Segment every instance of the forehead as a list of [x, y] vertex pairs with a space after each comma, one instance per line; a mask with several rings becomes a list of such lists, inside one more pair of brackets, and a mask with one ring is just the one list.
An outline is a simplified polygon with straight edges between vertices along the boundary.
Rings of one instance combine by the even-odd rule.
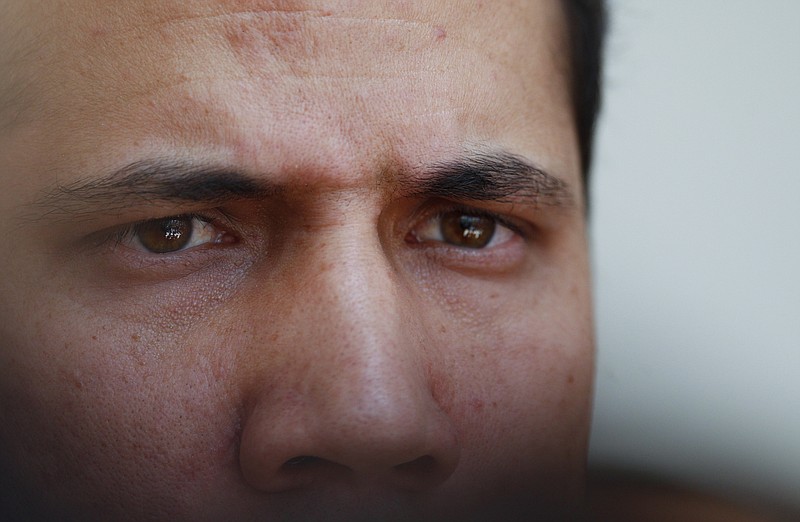
[[[571, 108], [566, 86], [565, 25], [558, 0], [454, 2], [267, 0], [101, 2], [97, 1], [25, 2], [17, 0], [3, 6], [11, 13], [3, 19], [20, 21], [25, 31], [4, 27], [3, 46], [10, 49], [1, 93], [3, 128], [33, 129], [43, 146], [64, 148], [60, 157], [98, 155], [96, 138], [102, 134], [107, 155], [131, 154], [130, 158], [104, 158], [109, 164], [166, 149], [200, 150], [257, 170], [299, 157], [286, 142], [299, 136], [325, 135], [303, 154], [324, 157], [324, 149], [374, 151], [376, 155], [414, 150], [434, 156], [442, 150], [490, 140], [521, 150], [532, 140], [548, 153], [572, 139]], [[258, 151], [272, 150], [269, 159]], [[309, 156], [308, 163], [324, 160]]]

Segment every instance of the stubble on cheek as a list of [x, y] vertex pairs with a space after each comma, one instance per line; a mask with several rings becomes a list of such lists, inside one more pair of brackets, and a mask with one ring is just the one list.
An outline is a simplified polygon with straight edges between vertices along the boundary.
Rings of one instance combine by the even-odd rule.
[[[486, 500], [524, 493], [563, 499], [566, 491], [578, 498], [585, 464], [592, 366], [591, 320], [585, 311], [588, 302], [585, 295], [568, 297], [570, 284], [542, 285], [533, 278], [529, 283], [511, 288], [476, 283], [451, 276], [444, 282], [432, 280], [428, 297], [435, 301], [426, 315], [431, 338], [436, 340], [440, 357], [432, 382], [438, 400], [458, 426], [462, 451], [461, 467], [445, 490], [456, 499], [471, 491], [481, 493]], [[569, 274], [574, 279], [585, 280], [585, 274]], [[558, 279], [571, 280], [561, 272]], [[453, 282], [464, 281], [464, 287]]]
[[134, 329], [114, 329], [106, 322], [76, 321], [74, 330], [39, 320], [30, 329], [10, 330], [6, 323], [2, 353], [4, 361], [0, 392], [3, 416], [2, 441], [11, 467], [20, 471], [32, 492], [47, 493], [69, 505], [80, 499], [102, 506], [124, 506], [137, 512], [136, 498], [151, 498], [144, 516], [192, 509], [199, 490], [212, 494], [212, 484], [235, 474], [239, 411], [229, 387], [232, 363], [221, 356], [225, 341], [210, 335], [204, 345], [189, 337], [178, 343], [170, 334], [160, 337], [151, 331], [135, 333]]

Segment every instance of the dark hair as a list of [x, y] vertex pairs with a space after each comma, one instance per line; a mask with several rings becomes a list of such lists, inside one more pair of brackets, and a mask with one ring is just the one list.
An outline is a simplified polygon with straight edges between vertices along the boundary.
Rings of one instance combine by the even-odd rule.
[[566, 11], [571, 55], [571, 86], [580, 150], [584, 187], [588, 194], [589, 173], [592, 159], [592, 149], [595, 125], [601, 102], [602, 59], [603, 44], [607, 25], [605, 0], [564, 0], [564, 6]]

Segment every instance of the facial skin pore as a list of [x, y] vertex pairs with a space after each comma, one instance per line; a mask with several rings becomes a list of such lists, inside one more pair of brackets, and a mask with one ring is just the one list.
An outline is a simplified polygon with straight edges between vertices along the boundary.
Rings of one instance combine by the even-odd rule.
[[[508, 499], [524, 504], [570, 503], [582, 495], [593, 367], [593, 344], [580, 164], [569, 91], [564, 15], [558, 1], [426, 2], [302, 0], [143, 0], [131, 2], [0, 0], [0, 232], [7, 242], [0, 256], [0, 469], [24, 499], [89, 518], [209, 520], [438, 517], [490, 511]], [[192, 239], [172, 252], [172, 244], [189, 229]]]

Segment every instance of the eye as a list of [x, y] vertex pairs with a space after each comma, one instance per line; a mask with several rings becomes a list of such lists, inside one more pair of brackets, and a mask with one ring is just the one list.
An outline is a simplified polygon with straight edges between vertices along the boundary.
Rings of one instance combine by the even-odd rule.
[[119, 242], [134, 249], [156, 254], [174, 253], [207, 244], [219, 244], [232, 242], [233, 238], [225, 232], [218, 229], [209, 221], [198, 216], [188, 215], [182, 215], [150, 220], [133, 225], [127, 230], [123, 232]]
[[449, 210], [426, 220], [420, 227], [413, 232], [413, 239], [417, 242], [438, 242], [466, 249], [483, 249], [494, 245], [501, 244], [513, 239], [515, 231], [498, 217], [477, 211], [457, 210]]

